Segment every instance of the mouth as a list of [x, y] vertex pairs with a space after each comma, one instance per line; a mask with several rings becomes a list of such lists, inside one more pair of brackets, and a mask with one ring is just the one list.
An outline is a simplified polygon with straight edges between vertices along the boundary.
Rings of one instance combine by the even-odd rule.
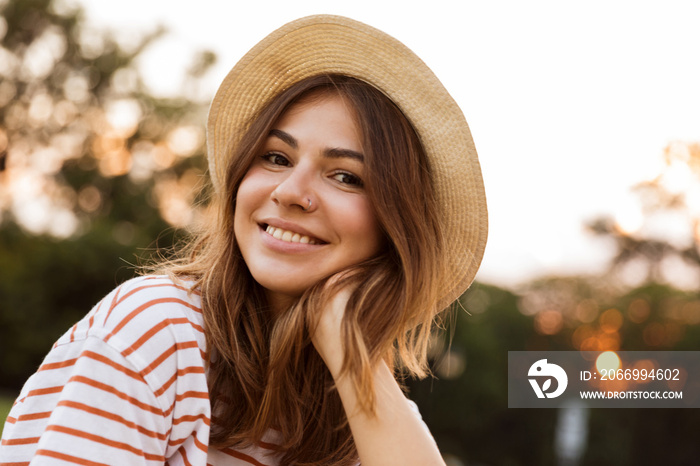
[[293, 243], [298, 243], [316, 245], [328, 244], [327, 243], [317, 238], [295, 232], [266, 224], [260, 224], [261, 228], [276, 239], [286, 242]]

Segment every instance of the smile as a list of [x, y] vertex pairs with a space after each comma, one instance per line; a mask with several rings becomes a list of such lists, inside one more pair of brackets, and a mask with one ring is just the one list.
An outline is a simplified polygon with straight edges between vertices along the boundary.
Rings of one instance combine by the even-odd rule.
[[312, 244], [312, 245], [319, 244], [323, 243], [318, 239], [280, 228], [273, 227], [269, 225], [266, 226], [265, 231], [276, 239], [287, 242], [295, 243]]

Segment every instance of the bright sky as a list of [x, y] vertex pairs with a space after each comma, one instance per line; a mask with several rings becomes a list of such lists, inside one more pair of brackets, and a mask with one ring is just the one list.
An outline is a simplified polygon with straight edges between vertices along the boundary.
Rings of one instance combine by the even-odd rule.
[[141, 64], [155, 93], [176, 94], [184, 71], [197, 49], [212, 49], [219, 55], [219, 63], [207, 80], [207, 95], [211, 95], [230, 68], [248, 49], [274, 29], [295, 18], [318, 13], [340, 14], [360, 20], [391, 34], [415, 51], [434, 71], [460, 105], [470, 125], [481, 160], [490, 211], [490, 236], [479, 280], [509, 286], [542, 274], [602, 271], [610, 254], [605, 244], [584, 234], [582, 223], [601, 214], [618, 215], [634, 203], [629, 188], [637, 182], [654, 177], [661, 169], [663, 148], [671, 141], [700, 141], [700, 1], [594, 1], [580, 2], [542, 1], [348, 1], [244, 2], [216, 0], [121, 0], [117, 2], [77, 0], [86, 7], [89, 23], [135, 35], [164, 23], [171, 32], [147, 52]]

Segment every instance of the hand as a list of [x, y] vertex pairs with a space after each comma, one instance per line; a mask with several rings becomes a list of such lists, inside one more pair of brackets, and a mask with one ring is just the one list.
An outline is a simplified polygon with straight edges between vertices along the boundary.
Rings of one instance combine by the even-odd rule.
[[[341, 328], [346, 306], [354, 289], [354, 285], [346, 285], [332, 295], [318, 312], [316, 316], [315, 329], [312, 329], [311, 340], [317, 351], [325, 362], [334, 378], [339, 374], [344, 358], [344, 351]], [[335, 289], [339, 280], [343, 278], [343, 274], [337, 274], [326, 283], [327, 289]]]

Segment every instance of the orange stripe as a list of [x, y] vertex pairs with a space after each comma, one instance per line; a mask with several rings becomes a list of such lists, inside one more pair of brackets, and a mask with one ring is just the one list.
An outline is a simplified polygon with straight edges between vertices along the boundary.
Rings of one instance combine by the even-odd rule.
[[3, 439], [0, 443], [2, 445], [26, 445], [31, 444], [38, 443], [40, 437], [33, 437], [29, 438], [23, 438], [7, 439]]
[[210, 419], [204, 413], [199, 415], [187, 415], [172, 419], [172, 424], [175, 425], [179, 424], [183, 422], [193, 422], [199, 420], [203, 420], [208, 427], [210, 424]]
[[[168, 443], [169, 446], [177, 446], [181, 445], [185, 442], [190, 438], [193, 438], [194, 443], [196, 447], [205, 453], [208, 453], [208, 446], [198, 440], [196, 433], [195, 431], [193, 434], [187, 437], [180, 439], [171, 439]], [[182, 451], [182, 447], [178, 449]]]
[[133, 289], [128, 292], [118, 300], [117, 305], [121, 304], [125, 299], [143, 290], [147, 289], [165, 287], [173, 287], [183, 289], [172, 283], [160, 283], [158, 284], [150, 284], [139, 286]]
[[[44, 419], [50, 417], [51, 413], [51, 411], [46, 411], [48, 412], [41, 412], [29, 414], [24, 414], [19, 416], [17, 419], [18, 422], [35, 420], [40, 419]], [[9, 417], [8, 420], [9, 422]]]
[[168, 444], [169, 446], [173, 446], [173, 447], [182, 445], [186, 440], [190, 438], [189, 436], [181, 439], [169, 439]]
[[24, 401], [27, 398], [34, 396], [39, 396], [48, 394], [59, 393], [63, 390], [63, 386], [57, 386], [55, 387], [50, 387], [39, 389], [32, 390], [28, 392], [26, 396], [20, 401]]
[[142, 434], [152, 438], [156, 438], [160, 440], [164, 440], [167, 438], [166, 434], [163, 434], [146, 429], [116, 414], [81, 403], [72, 401], [65, 400], [59, 402], [57, 405], [79, 410], [98, 416], [117, 422], [137, 431]]
[[235, 450], [229, 449], [222, 450], [222, 452], [236, 458], [240, 459], [256, 466], [267, 466], [254, 458], [250, 456]]
[[29, 466], [30, 463], [28, 462], [0, 462], [0, 466]]
[[258, 446], [262, 447], [262, 448], [274, 451], [279, 451], [279, 445], [262, 441], [258, 441]]
[[58, 432], [98, 443], [114, 448], [126, 451], [150, 460], [163, 461], [165, 456], [147, 453], [128, 444], [108, 439], [104, 437], [89, 433], [80, 430], [58, 425], [49, 425], [45, 430]]
[[75, 340], [75, 333], [77, 329], [78, 325], [78, 323], [75, 323], [71, 330], [70, 337], [70, 342], [74, 342]]
[[176, 381], [178, 377], [193, 373], [197, 373], [204, 374], [205, 372], [203, 367], [197, 366], [191, 366], [186, 368], [178, 370], [176, 374], [171, 377], [166, 383], [153, 393], [157, 397], [161, 395]]
[[139, 348], [154, 335], [164, 328], [172, 324], [175, 325], [183, 322], [181, 321], [190, 322], [185, 318], [178, 319], [165, 319], [153, 327], [148, 331], [141, 336], [137, 341], [128, 348], [121, 352], [125, 358]]
[[[172, 286], [185, 292], [194, 294], [201, 297], [201, 292], [198, 290], [191, 290], [193, 289], [183, 287], [171, 281], [166, 285]], [[166, 279], [171, 280], [166, 276], [145, 276], [143, 281], [154, 280], [161, 280]]]
[[97, 389], [111, 393], [137, 407], [146, 411], [161, 415], [165, 415], [162, 410], [142, 402], [135, 398], [131, 397], [109, 385], [93, 380], [83, 376], [72, 376], [68, 383], [73, 382], [82, 383]]
[[142, 382], [146, 383], [142, 378], [138, 372], [132, 370], [127, 368], [116, 362], [98, 353], [92, 351], [86, 350], [81, 353], [80, 357], [86, 357], [102, 363], [107, 365], [121, 372], [130, 377]]
[[17, 421], [18, 420], [12, 417], [8, 416], [6, 420], [6, 423], [13, 424], [15, 424]]
[[66, 360], [60, 362], [52, 363], [48, 363], [41, 365], [37, 372], [47, 370], [51, 370], [63, 368], [73, 366], [77, 360], [77, 358]]
[[202, 311], [185, 301], [177, 298], [168, 297], [164, 298], [160, 298], [149, 301], [138, 307], [130, 313], [116, 325], [114, 329], [105, 337], [104, 341], [107, 342], [134, 318], [144, 310], [159, 304], [172, 303], [179, 304], [198, 311], [198, 313]]
[[50, 450], [40, 449], [35, 452], [35, 455], [46, 456], [62, 460], [76, 464], [88, 466], [110, 466], [106, 464], [90, 461], [85, 459]]
[[96, 314], [99, 313], [100, 309], [101, 309], [104, 302], [103, 298], [98, 304], [96, 309], [95, 310], [90, 316], [89, 320], [88, 321], [88, 328], [86, 332], [86, 334], [89, 332], [93, 325]]
[[176, 396], [176, 401], [182, 401], [183, 399], [190, 398], [208, 399], [210, 397], [209, 396], [208, 392], [187, 391], [182, 394]]
[[105, 318], [103, 322], [104, 326], [106, 323], [110, 316], [112, 312], [118, 303], [119, 292], [120, 292], [123, 285], [120, 285], [115, 291], [114, 298], [113, 296], [112, 302]]
[[164, 416], [169, 416], [174, 410], [176, 403], [186, 398], [191, 398], [208, 399], [209, 397], [208, 392], [200, 392], [190, 391], [176, 396], [175, 401], [168, 410], [163, 413]]
[[208, 453], [208, 445], [205, 444], [198, 440], [198, 439], [195, 433], [194, 438], [194, 442], [197, 447], [202, 451], [205, 453]]
[[197, 341], [191, 341], [187, 342], [179, 342], [175, 344], [168, 349], [164, 352], [149, 365], [140, 372], [141, 376], [144, 377], [155, 369], [170, 356], [179, 350], [191, 348], [199, 348], [199, 345]]
[[[145, 289], [153, 288], [166, 287], [172, 287], [182, 291], [189, 292], [190, 290], [181, 286], [175, 284], [171, 282], [172, 283], [165, 283], [148, 285], [144, 285], [136, 288], [130, 291], [119, 299], [117, 305], [122, 303], [125, 299], [134, 294]], [[189, 306], [194, 310], [201, 313], [201, 309], [193, 306]]]
[[204, 328], [192, 322], [188, 319], [183, 317], [184, 318], [170, 319], [165, 319], [156, 325], [147, 332], [142, 335], [133, 345], [123, 351], [122, 354], [125, 357], [132, 353], [139, 348], [154, 335], [164, 328], [170, 325], [189, 324], [196, 330], [204, 334]]
[[187, 449], [183, 447], [178, 450], [180, 453], [186, 466], [192, 466], [187, 457], [186, 450]]

